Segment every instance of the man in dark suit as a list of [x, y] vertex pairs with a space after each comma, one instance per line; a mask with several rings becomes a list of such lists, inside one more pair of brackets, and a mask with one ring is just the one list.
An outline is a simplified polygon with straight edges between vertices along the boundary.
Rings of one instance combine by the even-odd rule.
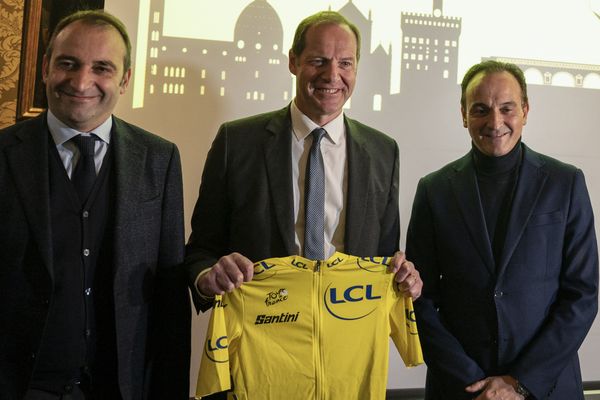
[[0, 288], [0, 400], [81, 399], [187, 399], [189, 391], [189, 357], [190, 307], [187, 288], [187, 274], [179, 267], [184, 255], [184, 237], [180, 159], [175, 145], [112, 116], [113, 109], [130, 81], [130, 43], [124, 25], [114, 17], [101, 11], [85, 11], [69, 16], [58, 24], [43, 61], [43, 74], [50, 111], [35, 118], [0, 131]]
[[329, 11], [315, 14], [302, 21], [297, 29], [289, 57], [289, 69], [296, 77], [296, 98], [284, 109], [223, 124], [207, 157], [198, 199], [192, 220], [192, 233], [186, 249], [186, 258], [194, 288], [194, 299], [199, 308], [206, 309], [211, 305], [209, 297], [229, 291], [252, 279], [253, 263], [266, 258], [305, 254], [305, 170], [313, 138], [311, 132], [323, 127], [326, 131], [320, 143], [325, 176], [324, 223], [317, 236], [325, 242], [319, 246], [320, 259], [327, 259], [335, 250], [359, 256], [396, 255], [393, 268], [403, 290], [416, 298], [420, 295], [421, 281], [413, 266], [399, 250], [398, 169], [398, 149], [395, 141], [382, 133], [344, 116], [343, 105], [351, 96], [355, 83], [361, 38], [358, 29], [338, 13]]
[[536, 152], [521, 142], [522, 129], [526, 122], [529, 106], [524, 75], [516, 65], [486, 60], [472, 67], [463, 78], [461, 106], [463, 123], [472, 138], [472, 149], [467, 155], [422, 178], [418, 185], [407, 236], [407, 255], [418, 267], [424, 282], [423, 296], [414, 304], [424, 356], [427, 366], [426, 399], [583, 399], [582, 381], [577, 351], [591, 326], [597, 311], [598, 275], [598, 256], [592, 209], [582, 170]]

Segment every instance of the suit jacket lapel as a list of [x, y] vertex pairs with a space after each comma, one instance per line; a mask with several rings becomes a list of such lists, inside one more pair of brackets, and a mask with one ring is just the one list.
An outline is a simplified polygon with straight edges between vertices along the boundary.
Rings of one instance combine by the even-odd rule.
[[522, 164], [514, 197], [512, 201], [510, 216], [508, 222], [504, 247], [500, 259], [500, 263], [498, 271], [499, 276], [503, 273], [516, 247], [520, 240], [529, 219], [533, 212], [539, 196], [547, 178], [547, 173], [541, 168], [541, 164], [535, 153], [523, 144], [524, 158]]
[[495, 266], [493, 254], [486, 226], [480, 199], [476, 176], [470, 151], [467, 155], [462, 158], [457, 166], [454, 175], [450, 176], [451, 186], [465, 224], [470, 234], [472, 240], [486, 266], [491, 274], [495, 274]]
[[287, 254], [292, 254], [295, 252], [294, 247], [294, 219], [293, 212], [294, 208], [292, 187], [291, 148], [291, 122], [289, 106], [279, 111], [275, 112], [271, 121], [267, 124], [266, 128], [270, 135], [265, 142], [264, 147], [265, 163], [270, 193], [272, 198], [275, 216], [285, 248]]
[[145, 172], [146, 154], [146, 148], [133, 139], [130, 128], [117, 118], [113, 116], [113, 125], [111, 137], [111, 146], [114, 146], [113, 150], [114, 162], [113, 171], [115, 178], [115, 198], [119, 201], [115, 201], [114, 244], [114, 258], [115, 272], [118, 272], [120, 256], [123, 249], [122, 244], [127, 242], [124, 236], [128, 234], [128, 226], [136, 223], [134, 211], [141, 196], [140, 182]]
[[369, 190], [364, 190], [371, 177], [371, 159], [369, 153], [365, 150], [364, 145], [365, 138], [350, 119], [345, 117], [347, 148], [348, 178], [346, 204], [345, 248], [347, 252], [360, 247], [360, 234], [364, 225], [368, 199], [369, 199]]
[[52, 278], [53, 275], [52, 250], [50, 222], [49, 187], [48, 154], [49, 132], [47, 126], [45, 112], [18, 132], [17, 137], [22, 141], [6, 149], [8, 164], [11, 169], [17, 190], [23, 202], [23, 206], [34, 238], [37, 244], [42, 258]]

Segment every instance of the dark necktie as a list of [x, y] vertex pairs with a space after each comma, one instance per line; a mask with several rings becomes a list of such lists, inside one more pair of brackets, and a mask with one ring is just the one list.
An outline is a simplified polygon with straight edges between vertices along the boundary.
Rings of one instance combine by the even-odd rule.
[[94, 184], [96, 177], [94, 154], [96, 136], [92, 134], [93, 135], [87, 136], [77, 135], [72, 139], [79, 149], [80, 155], [79, 160], [72, 174], [71, 180], [79, 196], [81, 202], [85, 203]]
[[324, 259], [324, 222], [325, 182], [324, 165], [322, 155], [320, 148], [320, 142], [326, 132], [323, 128], [317, 128], [311, 132], [313, 140], [307, 163], [305, 178], [305, 227], [304, 250], [304, 257], [313, 260], [320, 260]]

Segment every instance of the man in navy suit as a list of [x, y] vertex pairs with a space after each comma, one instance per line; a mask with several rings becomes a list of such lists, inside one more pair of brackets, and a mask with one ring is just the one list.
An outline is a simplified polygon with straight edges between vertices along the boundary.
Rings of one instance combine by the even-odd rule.
[[174, 144], [112, 116], [117, 101], [127, 88], [131, 74], [130, 62], [131, 46], [124, 25], [115, 17], [101, 11], [84, 11], [68, 16], [57, 25], [43, 61], [43, 75], [50, 110], [39, 116], [0, 131], [0, 316], [0, 400], [189, 399], [190, 306], [186, 274], [180, 266], [184, 255], [182, 183], [178, 150]]
[[598, 256], [592, 209], [582, 170], [533, 151], [521, 141], [522, 130], [527, 120], [529, 106], [524, 75], [516, 65], [486, 60], [472, 67], [462, 81], [461, 107], [463, 123], [472, 138], [472, 148], [465, 156], [422, 178], [418, 185], [407, 236], [407, 255], [417, 265], [424, 283], [423, 296], [414, 304], [424, 356], [427, 366], [426, 399], [583, 399], [582, 381], [577, 351], [591, 326], [597, 312], [598, 274]]
[[360, 256], [395, 255], [393, 270], [402, 290], [415, 298], [419, 296], [422, 283], [415, 268], [399, 250], [398, 169], [398, 147], [393, 139], [344, 115], [343, 107], [354, 89], [360, 50], [360, 34], [356, 27], [337, 12], [327, 11], [308, 16], [298, 26], [289, 55], [289, 70], [296, 78], [296, 97], [289, 106], [280, 110], [222, 124], [206, 160], [199, 196], [192, 219], [192, 233], [186, 249], [186, 262], [189, 266], [195, 301], [199, 308], [206, 309], [211, 305], [209, 297], [231, 290], [252, 279], [253, 263], [263, 259], [304, 253], [304, 197], [305, 169], [315, 129], [323, 128], [327, 131], [320, 143], [325, 173], [325, 224], [320, 234], [324, 239], [324, 259], [339, 251]]

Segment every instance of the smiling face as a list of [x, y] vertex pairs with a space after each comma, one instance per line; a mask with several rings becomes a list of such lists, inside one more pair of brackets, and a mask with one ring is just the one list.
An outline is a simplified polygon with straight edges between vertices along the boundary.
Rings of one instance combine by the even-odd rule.
[[311, 26], [306, 32], [306, 46], [300, 55], [289, 53], [289, 68], [291, 73], [296, 76], [296, 97], [295, 102], [298, 108], [313, 121], [322, 127], [341, 113], [344, 104], [351, 95], [355, 85], [357, 66], [357, 41], [355, 36], [348, 26], [328, 23]]
[[131, 70], [124, 71], [124, 62], [126, 47], [122, 38], [114, 27], [107, 25], [90, 25], [77, 21], [65, 27], [56, 37], [51, 58], [44, 57], [42, 68], [49, 108], [56, 117], [71, 128], [84, 132], [89, 132], [104, 122], [112, 113], [121, 94], [125, 92], [129, 82]]
[[511, 73], [504, 71], [486, 74], [482, 72], [475, 76], [469, 83], [466, 90], [465, 105], [461, 109], [463, 120], [463, 124], [468, 130], [474, 144], [481, 152], [487, 155], [496, 157], [504, 155], [510, 152], [521, 138], [523, 126], [526, 124], [529, 107], [527, 103], [523, 103], [522, 92], [518, 82]]

